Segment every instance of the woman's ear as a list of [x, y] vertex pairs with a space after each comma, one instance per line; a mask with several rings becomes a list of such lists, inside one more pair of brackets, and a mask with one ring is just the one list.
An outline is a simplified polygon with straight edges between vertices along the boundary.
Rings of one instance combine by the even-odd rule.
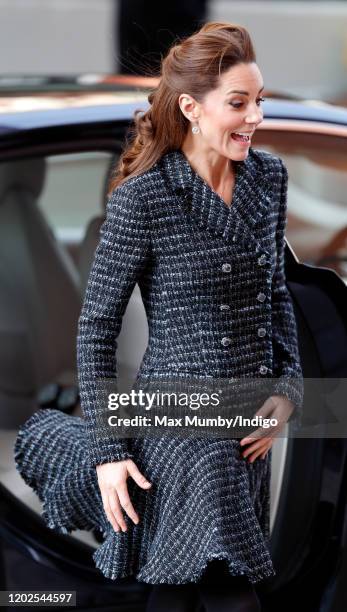
[[199, 117], [199, 113], [198, 104], [193, 97], [188, 94], [180, 94], [178, 102], [180, 107], [181, 111], [184, 115], [189, 121], [196, 121]]

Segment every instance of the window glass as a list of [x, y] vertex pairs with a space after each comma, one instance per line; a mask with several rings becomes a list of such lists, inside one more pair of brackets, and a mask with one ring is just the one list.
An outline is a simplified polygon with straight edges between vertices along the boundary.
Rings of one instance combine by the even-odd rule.
[[281, 157], [287, 168], [289, 176], [288, 193], [288, 218], [286, 234], [287, 239], [300, 261], [332, 268], [347, 279], [347, 154], [346, 139], [321, 135], [289, 134], [284, 133], [276, 134], [264, 131], [257, 139], [256, 148], [268, 151]]
[[0, 210], [0, 258], [2, 263], [0, 278], [1, 306], [0, 347], [0, 427], [13, 427], [37, 406], [36, 394], [43, 385], [53, 381], [68, 385], [76, 383], [76, 342], [77, 324], [90, 268], [100, 236], [99, 229], [105, 217], [105, 203], [110, 167], [116, 163], [112, 153], [90, 152], [29, 158], [1, 163], [1, 172], [3, 192]]
[[104, 213], [105, 193], [109, 168], [112, 157], [110, 153], [102, 152], [84, 152], [82, 153], [50, 156], [46, 161], [46, 173], [44, 187], [38, 203], [41, 209], [58, 238], [67, 243], [81, 240], [84, 235], [87, 225], [91, 218]]
[[[42, 515], [42, 503], [32, 489], [24, 481], [15, 467], [13, 450], [19, 426], [39, 408], [39, 396], [56, 408], [59, 394], [67, 391], [66, 400], [72, 402], [78, 381], [76, 366], [76, 347], [77, 327], [90, 268], [98, 241], [100, 224], [104, 218], [109, 171], [116, 161], [116, 156], [109, 152], [92, 151], [75, 154], [66, 154], [9, 161], [0, 164], [2, 195], [0, 210], [0, 289], [1, 296], [0, 339], [0, 483], [36, 513]], [[139, 332], [135, 328], [136, 341], [129, 342], [129, 332], [119, 349], [118, 370], [120, 376], [128, 372], [124, 346], [132, 355], [138, 347]], [[96, 548], [97, 543], [92, 533], [77, 530], [70, 535]], [[79, 401], [73, 409], [74, 416], [82, 416]], [[139, 326], [144, 324], [136, 311], [134, 318]], [[130, 327], [136, 328], [131, 320]]]

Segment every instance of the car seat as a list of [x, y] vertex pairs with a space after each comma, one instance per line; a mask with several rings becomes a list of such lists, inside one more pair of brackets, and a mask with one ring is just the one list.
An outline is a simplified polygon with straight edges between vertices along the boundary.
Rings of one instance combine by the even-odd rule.
[[77, 271], [63, 246], [59, 244], [38, 205], [39, 198], [44, 187], [46, 164], [43, 158], [7, 162], [0, 165], [0, 290], [1, 294], [0, 309], [0, 428], [18, 427], [37, 407], [36, 394], [43, 385], [53, 380], [74, 381], [76, 372], [76, 336], [77, 322], [81, 306], [81, 296]]

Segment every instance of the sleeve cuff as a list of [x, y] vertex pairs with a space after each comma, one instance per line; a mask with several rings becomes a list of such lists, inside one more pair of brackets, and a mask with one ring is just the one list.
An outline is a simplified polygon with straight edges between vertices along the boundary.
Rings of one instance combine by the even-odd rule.
[[273, 395], [283, 395], [289, 399], [293, 404], [295, 408], [290, 417], [289, 420], [300, 426], [302, 424], [303, 408], [303, 403], [304, 387], [303, 378], [299, 377], [300, 378], [281, 378], [276, 381], [273, 386]]
[[125, 460], [129, 458], [133, 458], [133, 454], [131, 453], [127, 443], [127, 441], [118, 441], [113, 441], [112, 446], [106, 444], [101, 446], [101, 444], [97, 447], [89, 447], [88, 451], [90, 464], [94, 467], [105, 463], [109, 463], [117, 461]]

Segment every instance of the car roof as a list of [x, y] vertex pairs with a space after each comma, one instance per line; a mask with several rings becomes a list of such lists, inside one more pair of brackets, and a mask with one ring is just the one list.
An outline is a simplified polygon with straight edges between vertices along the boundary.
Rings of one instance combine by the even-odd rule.
[[[134, 77], [123, 75], [80, 75], [73, 77], [41, 77], [36, 75], [24, 77], [0, 77], [0, 135], [35, 129], [83, 124], [95, 124], [116, 121], [130, 121], [136, 110], [145, 111], [148, 107], [148, 95], [158, 83], [158, 78]], [[347, 108], [337, 106], [317, 100], [298, 99], [274, 92], [263, 93], [266, 99], [263, 105], [265, 119], [306, 121], [347, 126]]]

